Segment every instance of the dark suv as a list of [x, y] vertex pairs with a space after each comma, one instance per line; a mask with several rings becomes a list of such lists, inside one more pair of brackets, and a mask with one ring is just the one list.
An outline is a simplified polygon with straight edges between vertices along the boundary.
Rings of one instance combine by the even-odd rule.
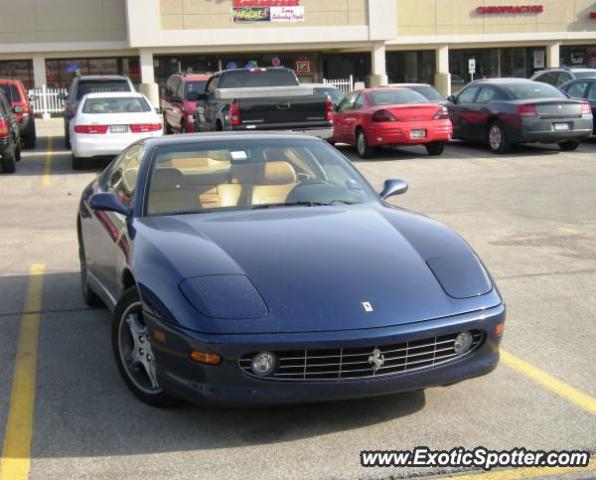
[[34, 112], [29, 100], [27, 91], [21, 81], [13, 79], [0, 79], [0, 89], [4, 92], [19, 123], [20, 136], [23, 141], [25, 148], [31, 149], [35, 148], [36, 142], [36, 132]]
[[175, 132], [180, 133], [187, 133], [196, 132], [196, 110], [197, 106], [196, 102], [199, 95], [204, 93], [206, 84], [212, 75], [207, 73], [193, 74], [185, 73], [171, 75], [167, 81], [165, 91], [163, 92], [161, 105], [164, 119], [164, 127], [166, 134]]
[[68, 94], [60, 97], [65, 100], [64, 123], [65, 148], [70, 148], [69, 128], [69, 122], [75, 114], [79, 103], [83, 96], [89, 93], [114, 92], [134, 92], [135, 88], [129, 78], [125, 76], [115, 75], [98, 75], [96, 76], [82, 76], [74, 78], [69, 88]]
[[583, 67], [562, 67], [560, 68], [556, 68], [541, 70], [535, 73], [531, 78], [531, 80], [539, 81], [545, 83], [558, 87], [571, 80], [579, 78], [589, 78], [596, 77], [596, 69]]
[[11, 173], [15, 172], [16, 166], [16, 162], [20, 160], [20, 140], [19, 123], [10, 103], [1, 89], [0, 91], [0, 168], [3, 173]]

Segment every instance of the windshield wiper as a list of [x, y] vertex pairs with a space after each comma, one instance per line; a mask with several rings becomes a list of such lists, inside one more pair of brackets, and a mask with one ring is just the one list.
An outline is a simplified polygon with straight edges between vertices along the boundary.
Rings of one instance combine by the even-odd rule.
[[343, 200], [333, 200], [329, 202], [298, 201], [300, 202], [289, 202], [266, 204], [256, 205], [251, 207], [252, 210], [272, 208], [291, 207], [297, 207], [301, 206], [306, 207], [327, 206], [331, 206], [340, 203], [348, 205], [354, 204], [354, 202], [347, 201]]

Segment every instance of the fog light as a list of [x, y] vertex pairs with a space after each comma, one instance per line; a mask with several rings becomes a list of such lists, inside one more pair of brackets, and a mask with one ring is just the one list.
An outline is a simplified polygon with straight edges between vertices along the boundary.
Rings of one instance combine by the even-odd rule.
[[469, 351], [472, 345], [472, 340], [473, 342], [472, 336], [468, 331], [458, 334], [455, 340], [454, 346], [454, 350], [456, 354], [460, 355], [464, 354]]
[[252, 362], [251, 366], [253, 373], [259, 376], [266, 376], [272, 373], [275, 367], [276, 362], [276, 358], [274, 354], [269, 352], [260, 352], [254, 356]]

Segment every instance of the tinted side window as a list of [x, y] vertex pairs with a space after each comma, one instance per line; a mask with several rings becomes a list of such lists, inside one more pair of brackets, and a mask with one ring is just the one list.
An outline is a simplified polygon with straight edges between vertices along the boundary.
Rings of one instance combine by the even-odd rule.
[[558, 73], [556, 72], [546, 72], [534, 78], [536, 82], [537, 81], [545, 83], [552, 85], [556, 85], [557, 81]]
[[364, 105], [364, 95], [360, 94], [362, 95], [359, 95], [354, 103], [353, 109], [359, 109], [363, 107]]
[[123, 152], [117, 160], [112, 168], [108, 181], [108, 190], [115, 193], [124, 204], [130, 208], [133, 207], [132, 203], [136, 186], [137, 179], [142, 158], [146, 149], [146, 145], [142, 143], [133, 145]]
[[219, 77], [213, 77], [209, 82], [206, 88], [206, 92], [209, 94], [213, 94], [217, 87], [219, 81]]
[[556, 79], [556, 83], [555, 86], [559, 86], [573, 78], [568, 72], [559, 72]]
[[568, 86], [567, 91], [566, 89], [567, 92], [571, 97], [582, 98], [584, 97], [585, 91], [588, 84], [588, 82], [586, 81], [581, 81], [579, 82], [575, 82]]
[[456, 104], [468, 103], [472, 103], [480, 87], [478, 86], [473, 86], [466, 89], [458, 95]]

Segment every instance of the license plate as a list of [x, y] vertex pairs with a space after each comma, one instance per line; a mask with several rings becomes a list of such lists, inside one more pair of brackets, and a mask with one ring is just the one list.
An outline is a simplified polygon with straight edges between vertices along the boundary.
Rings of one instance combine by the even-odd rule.
[[570, 127], [568, 123], [554, 123], [553, 126], [555, 131], [566, 131], [570, 129]]
[[426, 135], [426, 130], [422, 129], [418, 129], [420, 130], [411, 130], [410, 133], [411, 138], [424, 138]]
[[113, 133], [128, 133], [128, 125], [112, 125], [110, 128], [110, 132]]

